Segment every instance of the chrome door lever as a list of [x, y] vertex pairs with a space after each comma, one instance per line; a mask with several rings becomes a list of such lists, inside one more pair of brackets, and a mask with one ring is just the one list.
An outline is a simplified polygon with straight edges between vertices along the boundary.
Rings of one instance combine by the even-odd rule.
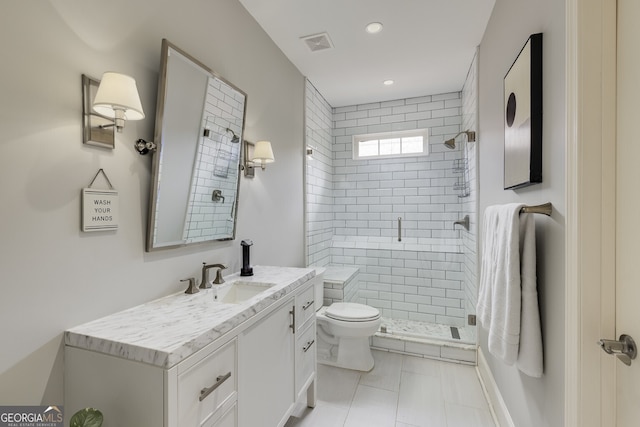
[[617, 341], [613, 340], [601, 339], [598, 342], [599, 346], [608, 354], [614, 354], [624, 363], [629, 366], [631, 365], [631, 361], [635, 359], [637, 355], [637, 347], [632, 337], [623, 333]]

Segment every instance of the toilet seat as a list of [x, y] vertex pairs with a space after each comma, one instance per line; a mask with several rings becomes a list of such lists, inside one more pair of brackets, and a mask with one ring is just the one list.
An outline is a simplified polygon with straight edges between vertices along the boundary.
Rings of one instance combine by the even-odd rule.
[[380, 313], [378, 309], [363, 304], [353, 303], [337, 302], [328, 307], [325, 312], [326, 317], [336, 320], [348, 322], [366, 322], [378, 319], [380, 317]]

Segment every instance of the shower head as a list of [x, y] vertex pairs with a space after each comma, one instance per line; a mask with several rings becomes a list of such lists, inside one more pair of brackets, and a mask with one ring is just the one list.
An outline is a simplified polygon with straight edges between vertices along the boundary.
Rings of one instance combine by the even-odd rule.
[[468, 143], [469, 142], [475, 142], [476, 140], [476, 135], [475, 131], [471, 131], [467, 130], [468, 131], [463, 131], [458, 133], [455, 137], [447, 140], [444, 143], [445, 146], [450, 149], [455, 149], [456, 145], [455, 144], [455, 140], [458, 136], [462, 134], [466, 134]]
[[226, 128], [226, 131], [231, 133], [232, 135], [231, 142], [233, 143], [237, 143], [239, 142], [239, 138], [230, 128]]

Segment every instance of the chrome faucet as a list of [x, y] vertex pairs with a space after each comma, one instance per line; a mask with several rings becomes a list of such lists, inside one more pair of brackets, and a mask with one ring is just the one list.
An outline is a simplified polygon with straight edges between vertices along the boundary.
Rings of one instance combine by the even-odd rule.
[[201, 283], [199, 287], [201, 289], [207, 289], [212, 287], [208, 280], [208, 270], [212, 268], [218, 268], [217, 272], [216, 277], [213, 282], [215, 284], [220, 284], [224, 283], [224, 278], [223, 280], [221, 270], [228, 268], [222, 264], [209, 264], [203, 263]]

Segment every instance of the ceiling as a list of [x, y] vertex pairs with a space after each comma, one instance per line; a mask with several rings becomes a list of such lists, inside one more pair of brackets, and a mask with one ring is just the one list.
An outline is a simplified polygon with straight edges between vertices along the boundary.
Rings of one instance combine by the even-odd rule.
[[[429, 95], [461, 90], [476, 49], [480, 42], [496, 0], [239, 0], [290, 60], [313, 84], [333, 107]], [[327, 32], [334, 47], [312, 52], [301, 37]], [[364, 27], [371, 22], [383, 23], [383, 30], [376, 34], [368, 34]], [[383, 80], [394, 79], [394, 84], [385, 87]]]

